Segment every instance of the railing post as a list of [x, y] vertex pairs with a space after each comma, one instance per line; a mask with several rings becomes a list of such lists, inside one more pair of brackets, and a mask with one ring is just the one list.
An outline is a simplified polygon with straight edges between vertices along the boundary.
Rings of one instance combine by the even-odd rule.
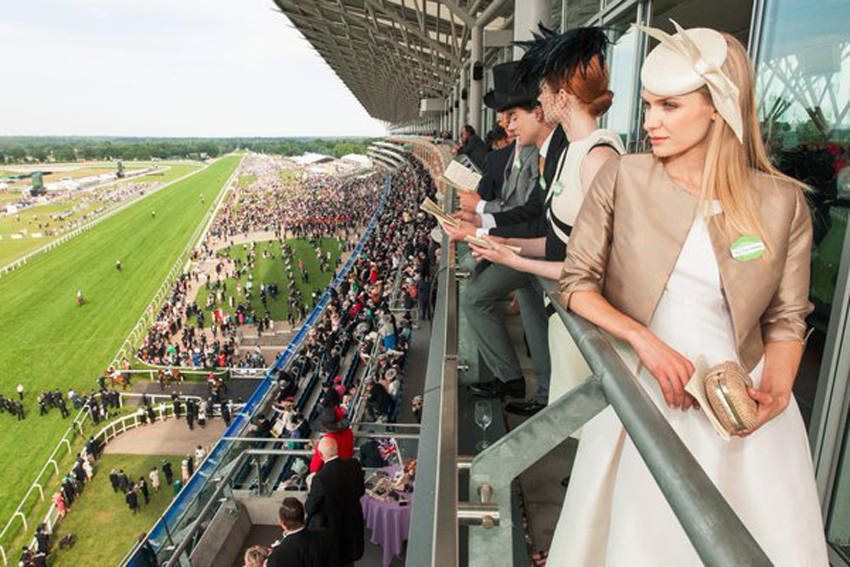
[[26, 530], [28, 530], [28, 524], [26, 518], [26, 516], [19, 510], [18, 510], [12, 515], [15, 516], [20, 516], [21, 519], [23, 523], [25, 531]]
[[43, 501], [45, 498], [43, 489], [40, 484], [36, 483], [34, 483], [34, 485], [38, 490], [40, 494], [40, 499]]

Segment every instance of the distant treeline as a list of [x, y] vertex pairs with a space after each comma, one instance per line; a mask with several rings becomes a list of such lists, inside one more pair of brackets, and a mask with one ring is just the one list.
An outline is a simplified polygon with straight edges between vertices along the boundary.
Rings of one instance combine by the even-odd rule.
[[218, 156], [239, 149], [247, 149], [262, 153], [288, 155], [299, 155], [305, 152], [314, 152], [339, 157], [351, 153], [365, 154], [371, 139], [362, 138], [165, 138], [85, 137], [0, 137], [0, 163], [41, 162], [49, 160], [63, 162], [81, 160], [104, 160], [108, 159], [139, 160], [184, 158], [193, 159]]

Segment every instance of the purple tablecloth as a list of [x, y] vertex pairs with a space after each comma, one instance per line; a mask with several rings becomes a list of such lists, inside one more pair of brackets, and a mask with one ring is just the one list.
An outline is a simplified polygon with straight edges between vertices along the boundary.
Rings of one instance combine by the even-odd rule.
[[372, 532], [371, 542], [382, 547], [382, 567], [388, 567], [391, 563], [394, 556], [401, 556], [403, 549], [403, 543], [407, 540], [413, 504], [413, 493], [402, 493], [408, 502], [407, 506], [401, 506], [394, 500], [384, 501], [375, 499], [367, 494], [362, 497], [361, 502], [366, 525]]

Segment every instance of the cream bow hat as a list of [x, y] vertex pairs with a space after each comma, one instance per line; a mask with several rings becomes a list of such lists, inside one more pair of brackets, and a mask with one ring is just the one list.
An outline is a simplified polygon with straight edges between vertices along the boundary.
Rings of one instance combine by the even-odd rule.
[[732, 129], [739, 141], [743, 142], [743, 123], [739, 103], [739, 88], [720, 70], [727, 56], [727, 45], [725, 37], [718, 31], [706, 28], [692, 28], [685, 31], [676, 21], [670, 20], [678, 32], [672, 36], [659, 29], [634, 25], [637, 29], [646, 33], [660, 42], [646, 57], [641, 72], [641, 81], [647, 91], [662, 97], [682, 95], [693, 91], [704, 85], [708, 87], [714, 105], [720, 115]]

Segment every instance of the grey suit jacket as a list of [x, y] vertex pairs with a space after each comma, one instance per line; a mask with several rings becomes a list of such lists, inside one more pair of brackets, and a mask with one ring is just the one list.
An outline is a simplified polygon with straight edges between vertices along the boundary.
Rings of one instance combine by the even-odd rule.
[[[529, 146], [523, 146], [520, 150], [518, 158], [507, 164], [505, 181], [502, 187], [501, 196], [498, 200], [488, 201], [484, 208], [484, 213], [495, 213], [510, 209], [525, 204], [532, 192], [536, 187], [539, 181], [539, 158], [538, 148], [534, 145]], [[517, 159], [519, 164], [515, 163]]]

